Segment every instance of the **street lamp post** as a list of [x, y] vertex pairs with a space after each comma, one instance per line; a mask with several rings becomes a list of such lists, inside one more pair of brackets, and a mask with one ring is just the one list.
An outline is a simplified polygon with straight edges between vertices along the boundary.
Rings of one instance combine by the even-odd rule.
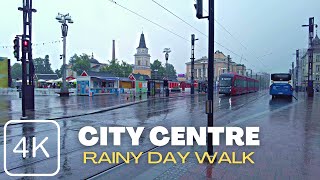
[[166, 66], [166, 79], [167, 83], [166, 92], [166, 97], [170, 96], [169, 95], [169, 86], [168, 88], [169, 83], [168, 70], [168, 65], [169, 53], [171, 52], [170, 48], [165, 48], [163, 51], [164, 54], [165, 52]]
[[68, 23], [72, 24], [73, 22], [69, 13], [64, 15], [59, 13], [58, 14], [56, 17], [56, 21], [57, 19], [60, 24], [61, 22], [61, 27], [63, 42], [63, 56], [62, 54], [63, 60], [62, 78], [63, 85], [62, 83], [62, 86], [60, 91], [60, 95], [61, 97], [65, 96], [69, 96], [69, 91], [66, 85], [66, 39], [68, 31]]
[[312, 43], [314, 35], [314, 27], [315, 25], [317, 29], [317, 25], [315, 24], [314, 23], [314, 17], [310, 17], [309, 20], [309, 24], [307, 25], [302, 25], [302, 27], [309, 27], [309, 39], [308, 56], [308, 82], [307, 89], [308, 97], [312, 97], [314, 96], [313, 83], [313, 43]]

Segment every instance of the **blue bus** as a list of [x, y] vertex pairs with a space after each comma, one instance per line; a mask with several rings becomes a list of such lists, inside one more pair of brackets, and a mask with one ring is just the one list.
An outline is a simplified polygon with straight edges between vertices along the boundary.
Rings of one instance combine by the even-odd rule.
[[287, 73], [277, 73], [275, 74], [271, 74], [271, 81], [270, 90], [270, 94], [272, 97], [273, 98], [280, 96], [282, 96], [292, 98], [293, 94], [293, 88], [291, 78], [291, 74]]

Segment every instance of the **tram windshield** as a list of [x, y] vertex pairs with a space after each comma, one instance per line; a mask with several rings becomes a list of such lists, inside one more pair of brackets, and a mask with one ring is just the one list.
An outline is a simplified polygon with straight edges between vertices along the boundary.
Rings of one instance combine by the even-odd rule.
[[222, 87], [231, 86], [232, 84], [232, 78], [227, 78], [221, 77], [223, 78], [220, 78], [219, 86]]

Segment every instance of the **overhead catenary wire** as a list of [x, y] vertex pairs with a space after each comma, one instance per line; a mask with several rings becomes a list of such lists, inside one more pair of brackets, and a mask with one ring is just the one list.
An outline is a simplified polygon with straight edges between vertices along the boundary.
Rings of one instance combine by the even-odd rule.
[[[220, 22], [215, 19], [213, 20], [226, 32], [233, 38], [245, 49], [249, 51], [253, 54], [255, 53], [248, 48], [238, 39], [233, 35], [232, 34], [229, 30], [226, 30], [228, 29], [224, 27]], [[264, 63], [260, 58], [264, 57], [273, 53], [268, 53], [268, 54], [261, 57], [255, 57], [256, 59], [260, 61], [263, 66], [268, 66], [264, 64]], [[209, 12], [206, 9], [202, 9], [207, 13]], [[195, 2], [197, 1], [195, 0], [194, 0]]]
[[[207, 37], [208, 37], [208, 35], [204, 33], [189, 23], [185, 20], [181, 18], [177, 15], [156, 1], [154, 0], [152, 0], [153, 2], [159, 6], [164, 9], [171, 14], [189, 26], [201, 34]], [[243, 56], [239, 54], [228, 48], [221, 43], [216, 41], [213, 41], [217, 44], [234, 55], [242, 59], [247, 62], [251, 65], [251, 66], [256, 67], [250, 63], [249, 62], [246, 58], [243, 58]], [[238, 41], [225, 27], [215, 19], [214, 19], [228, 34]], [[241, 42], [239, 42], [245, 49], [249, 49], [248, 48], [244, 46]]]
[[[188, 42], [192, 42], [188, 39], [187, 39], [180, 35], [165, 27], [147, 18], [132, 10], [120, 4], [113, 0], [109, 0], [109, 1], [122, 8], [132, 13], [157, 26], [165, 30], [182, 39]], [[236, 56], [241, 57], [238, 53], [236, 53], [232, 50], [223, 45], [223, 44], [216, 41], [214, 42], [219, 45], [220, 45], [220, 46]], [[249, 62], [248, 60], [244, 59], [245, 61]], [[200, 48], [203, 49], [208, 50], [205, 48]], [[204, 35], [208, 37], [208, 36], [203, 33]], [[254, 66], [253, 64], [252, 66]]]

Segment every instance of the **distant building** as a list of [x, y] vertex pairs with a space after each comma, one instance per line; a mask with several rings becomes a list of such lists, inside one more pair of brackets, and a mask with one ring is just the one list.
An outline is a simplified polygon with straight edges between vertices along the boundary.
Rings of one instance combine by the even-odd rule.
[[[228, 58], [220, 51], [216, 51], [214, 54], [214, 80], [217, 81], [220, 75], [228, 72]], [[195, 60], [194, 71], [194, 79], [198, 81], [204, 81], [208, 80], [207, 74], [208, 68], [208, 58], [206, 57], [202, 57], [202, 58]], [[229, 64], [229, 68], [230, 72], [235, 72], [242, 75], [245, 75], [246, 70], [246, 66], [242, 64], [238, 64], [230, 60]], [[186, 79], [189, 80], [191, 79], [191, 62], [187, 62], [189, 63], [186, 63]]]
[[137, 53], [134, 55], [135, 59], [135, 63], [133, 69], [133, 73], [135, 74], [139, 74], [139, 73], [143, 75], [147, 75], [147, 76], [151, 77], [150, 59], [151, 56], [148, 53], [148, 49], [146, 46], [145, 39], [145, 35], [144, 37], [143, 31], [140, 37], [140, 40], [139, 45], [137, 49]]
[[105, 66], [107, 65], [102, 63], [101, 63], [96, 59], [94, 57], [93, 52], [92, 55], [90, 59], [89, 59], [91, 70], [92, 71], [96, 72], [100, 72], [100, 69]]
[[131, 87], [135, 88], [136, 92], [138, 93], [142, 92], [140, 93], [146, 93], [148, 90], [148, 79], [151, 78], [147, 75], [142, 74], [138, 73], [137, 74], [133, 73], [131, 73], [128, 78], [133, 82], [133, 86]]
[[[107, 65], [103, 63], [101, 63], [96, 59], [94, 57], [93, 52], [92, 55], [90, 59], [89, 59], [91, 70], [89, 71], [100, 72], [101, 69]], [[67, 67], [67, 71], [66, 76], [69, 77], [77, 77], [77, 73], [76, 72], [72, 70], [72, 64], [68, 64]]]
[[[307, 49], [301, 49], [303, 50], [299, 50], [299, 62], [298, 66], [295, 67], [295, 70], [298, 70], [298, 77], [297, 84], [300, 88], [300, 86], [305, 87], [307, 86], [308, 76], [308, 53]], [[320, 89], [320, 40], [317, 34], [316, 36], [313, 40], [313, 65], [313, 81], [314, 87]]]

